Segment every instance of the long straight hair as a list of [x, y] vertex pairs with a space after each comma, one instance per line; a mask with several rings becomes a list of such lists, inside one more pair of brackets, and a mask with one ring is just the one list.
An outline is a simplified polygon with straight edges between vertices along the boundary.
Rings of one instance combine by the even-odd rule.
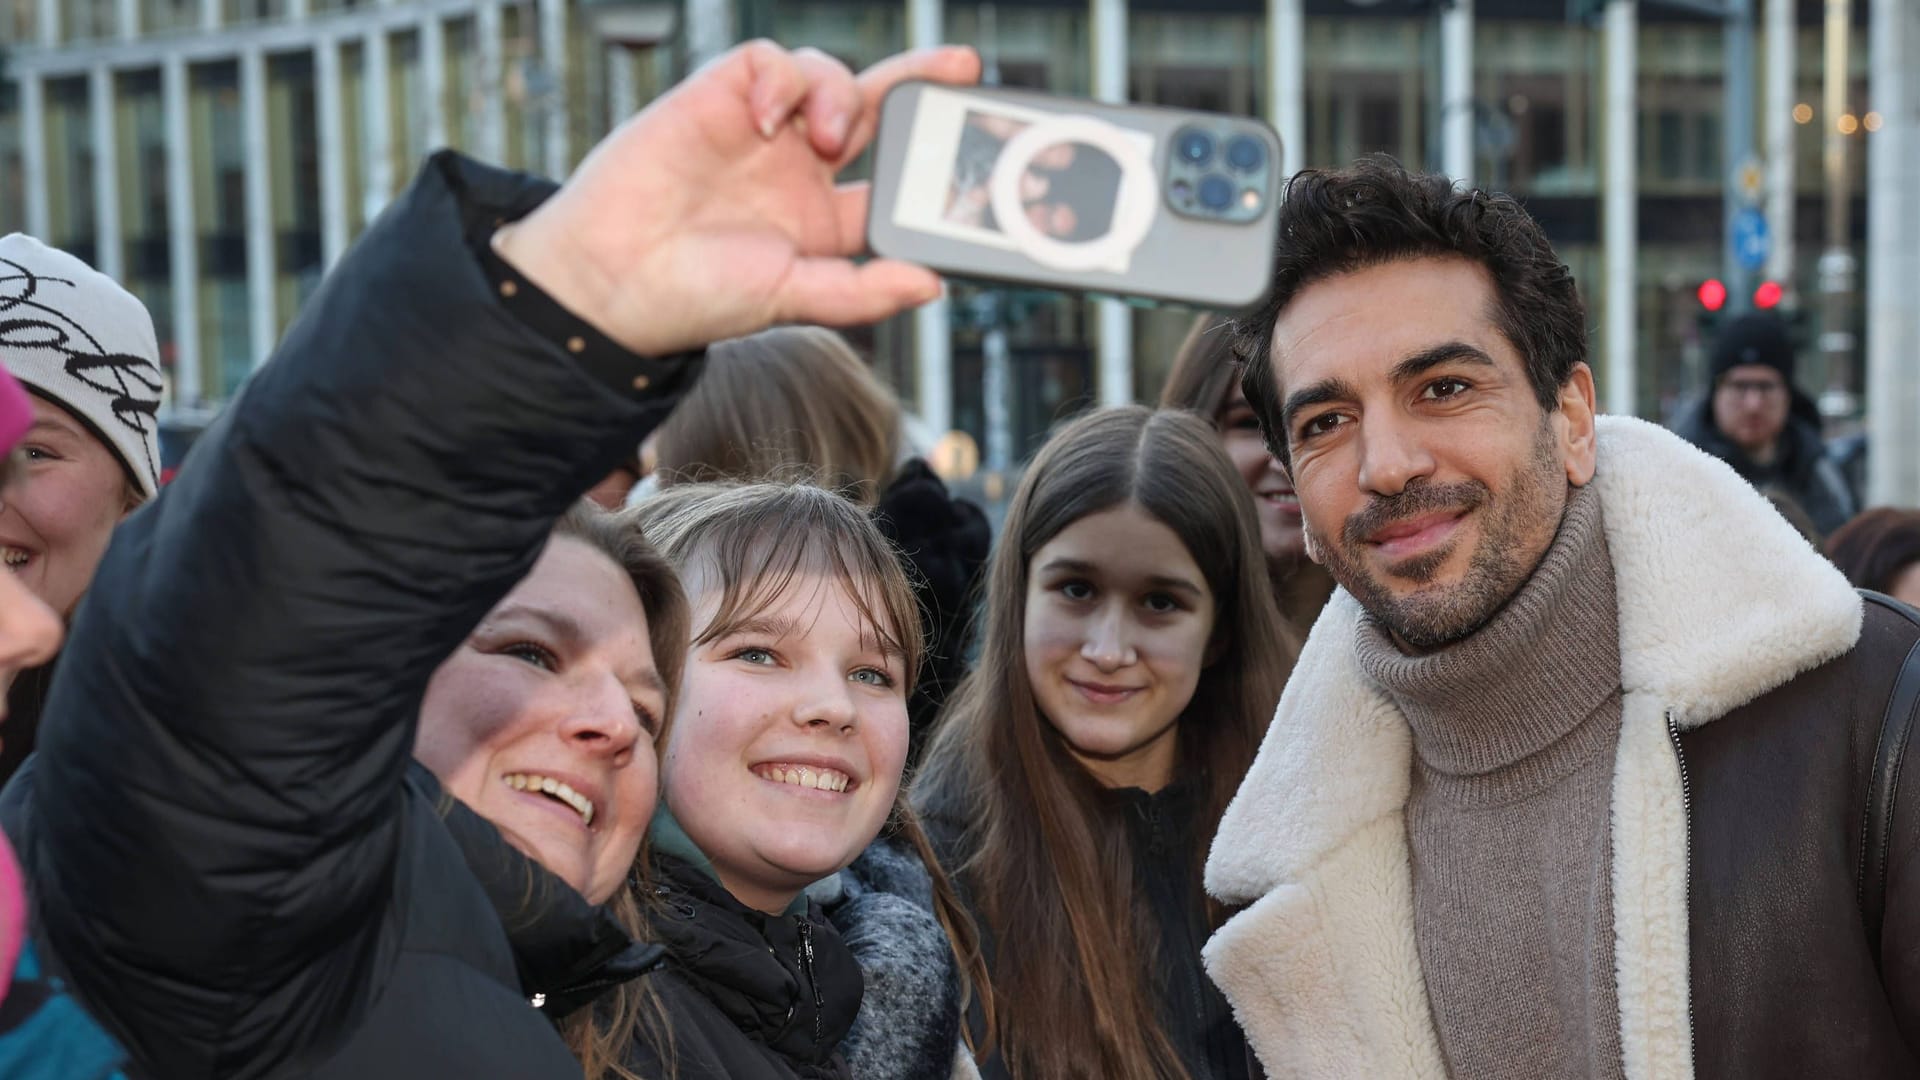
[[[986, 625], [979, 666], [961, 686], [937, 730], [913, 794], [923, 815], [959, 826], [960, 876], [993, 942], [991, 962], [1000, 1009], [992, 1035], [1016, 1077], [1154, 1080], [1187, 1075], [1159, 1018], [1147, 976], [1159, 941], [1136, 887], [1125, 819], [1036, 705], [1024, 658], [1024, 623], [1031, 559], [1051, 538], [1087, 515], [1132, 503], [1175, 532], [1205, 577], [1216, 604], [1206, 669], [1177, 729], [1178, 769], [1202, 785], [1196, 835], [1209, 843], [1223, 811], [1254, 756], [1291, 667], [1292, 655], [1272, 600], [1250, 495], [1207, 424], [1190, 413], [1129, 406], [1092, 413], [1057, 432], [1033, 459], [1009, 507], [1003, 532], [987, 573]], [[1185, 873], [1198, 894], [1206, 842], [1191, 850]]]
[[[715, 483], [676, 485], [633, 509], [660, 550], [684, 576], [712, 583], [720, 591], [717, 609], [706, 625], [693, 630], [693, 645], [722, 638], [778, 601], [800, 576], [817, 575], [838, 580], [882, 647], [905, 658], [903, 688], [914, 684], [923, 651], [919, 609], [901, 557], [862, 508], [842, 495], [806, 483]], [[931, 879], [935, 916], [948, 938], [960, 981], [962, 1016], [976, 999], [987, 1017], [995, 1017], [994, 998], [976, 927], [936, 857], [903, 786], [882, 831], [905, 841], [924, 863]]]

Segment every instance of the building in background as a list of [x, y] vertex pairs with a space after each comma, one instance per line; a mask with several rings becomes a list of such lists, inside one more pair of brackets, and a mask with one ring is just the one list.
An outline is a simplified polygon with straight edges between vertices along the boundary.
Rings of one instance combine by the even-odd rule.
[[[0, 231], [24, 227], [124, 280], [153, 310], [172, 378], [171, 417], [191, 421], [220, 406], [269, 350], [331, 263], [437, 145], [512, 165], [562, 175], [612, 124], [729, 42], [756, 35], [818, 47], [857, 67], [930, 37], [979, 46], [1000, 82], [1076, 94], [1124, 95], [1136, 100], [1270, 117], [1280, 114], [1269, 53], [1271, 11], [1300, 12], [1300, 130], [1281, 130], [1300, 165], [1337, 166], [1376, 150], [1429, 170], [1467, 149], [1472, 182], [1516, 193], [1544, 224], [1587, 296], [1597, 360], [1603, 353], [1606, 82], [1599, 5], [1558, 0], [1003, 0], [996, 4], [934, 0], [0, 0]], [[1040, 292], [993, 292], [958, 286], [940, 321], [903, 317], [856, 335], [931, 428], [965, 430], [983, 445], [997, 423], [1022, 458], [1056, 419], [1097, 400], [1153, 399], [1191, 316]], [[1637, 226], [1629, 274], [1635, 294], [1632, 405], [1642, 416], [1663, 417], [1701, 380], [1697, 290], [1724, 262], [1724, 49], [1719, 22], [1649, 1], [1639, 4], [1634, 85]], [[1822, 97], [1821, 3], [1795, 4], [1792, 97], [1808, 114], [1794, 129], [1792, 285], [1811, 298], [1823, 242]], [[1847, 188], [1855, 248], [1865, 255], [1865, 164], [1876, 129], [1862, 123]], [[1867, 103], [1866, 0], [1858, 3], [1849, 62], [1849, 100]], [[986, 340], [1005, 341], [1006, 415], [989, 418]], [[1467, 71], [1447, 82], [1449, 53], [1469, 45]], [[1805, 376], [1817, 391], [1826, 375], [1812, 355]]]

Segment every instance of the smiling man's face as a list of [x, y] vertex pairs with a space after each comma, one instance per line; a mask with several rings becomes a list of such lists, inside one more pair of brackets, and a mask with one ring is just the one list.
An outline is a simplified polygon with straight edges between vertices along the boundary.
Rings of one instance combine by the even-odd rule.
[[1494, 322], [1493, 281], [1483, 267], [1459, 258], [1397, 260], [1328, 278], [1304, 287], [1282, 310], [1274, 327], [1273, 364], [1295, 485], [1302, 508], [1310, 553], [1407, 647], [1423, 650], [1444, 646], [1476, 632], [1522, 586], [1554, 539], [1571, 484], [1584, 485], [1593, 475], [1593, 383], [1587, 365], [1576, 364], [1554, 411], [1542, 409], [1520, 356]]

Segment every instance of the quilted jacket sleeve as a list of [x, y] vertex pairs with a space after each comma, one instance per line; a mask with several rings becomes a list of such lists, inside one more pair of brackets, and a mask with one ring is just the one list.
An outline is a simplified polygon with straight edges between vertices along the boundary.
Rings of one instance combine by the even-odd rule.
[[526, 214], [552, 186], [441, 154], [336, 268], [243, 395], [202, 439], [173, 486], [120, 529], [73, 627], [43, 724], [27, 855], [42, 932], [91, 1009], [155, 1076], [253, 1076], [298, 1059], [340, 1032], [378, 983], [376, 942], [393, 897], [402, 790], [420, 700], [432, 670], [531, 565], [554, 519], [661, 419], [700, 364], [696, 356], [632, 361], [618, 387], [503, 310], [470, 245], [496, 221]]

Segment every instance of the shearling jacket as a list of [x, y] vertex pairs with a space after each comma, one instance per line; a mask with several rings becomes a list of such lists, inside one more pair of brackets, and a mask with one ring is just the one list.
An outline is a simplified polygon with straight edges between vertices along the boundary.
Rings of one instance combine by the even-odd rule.
[[[1617, 581], [1623, 720], [1610, 796], [1615, 949], [1623, 1065], [1629, 1079], [1920, 1076], [1920, 767], [1900, 780], [1880, 950], [1870, 950], [1857, 892], [1870, 762], [1896, 674], [1920, 635], [1911, 610], [1861, 597], [1733, 470], [1661, 429], [1635, 419], [1600, 418], [1597, 485]], [[1341, 591], [1314, 627], [1255, 764], [1224, 819], [1208, 861], [1207, 887], [1225, 903], [1248, 905], [1216, 933], [1205, 950], [1209, 971], [1230, 999], [1270, 1077], [1445, 1077], [1420, 966], [1403, 812], [1410, 788], [1411, 738], [1404, 716], [1361, 672], [1352, 643], [1360, 606]]]

